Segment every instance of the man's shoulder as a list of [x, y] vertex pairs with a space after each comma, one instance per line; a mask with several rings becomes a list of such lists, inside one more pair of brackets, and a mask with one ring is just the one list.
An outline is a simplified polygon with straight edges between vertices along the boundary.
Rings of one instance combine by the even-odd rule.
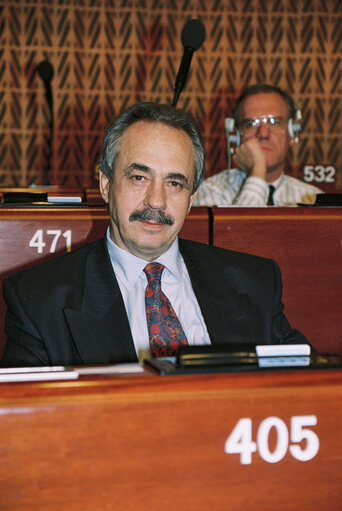
[[217, 263], [237, 265], [245, 266], [252, 265], [274, 264], [273, 260], [257, 255], [228, 249], [189, 240], [179, 239], [179, 245], [182, 255], [184, 255], [194, 263], [200, 261], [211, 265]]
[[246, 177], [246, 173], [241, 170], [237, 168], [232, 168], [228, 169], [225, 169], [205, 179], [203, 184], [221, 184], [223, 183], [227, 185], [231, 182], [237, 180], [244, 181]]
[[205, 179], [199, 188], [193, 204], [195, 206], [226, 206], [232, 203], [237, 193], [238, 193], [246, 178], [246, 174], [241, 170], [234, 168], [235, 169], [223, 170]]
[[315, 194], [320, 193], [325, 193], [321, 189], [311, 184], [294, 177], [288, 174], [284, 174], [284, 181], [290, 186], [294, 188], [297, 188], [303, 191], [310, 192]]
[[23, 270], [14, 273], [7, 278], [14, 281], [26, 280], [32, 277], [36, 280], [39, 278], [42, 282], [46, 282], [48, 280], [58, 278], [56, 277], [64, 274], [67, 278], [77, 273], [76, 271], [85, 266], [89, 254], [95, 251], [101, 251], [105, 250], [105, 241], [103, 237], [102, 239], [85, 244], [67, 253], [62, 254], [42, 262], [33, 265]]

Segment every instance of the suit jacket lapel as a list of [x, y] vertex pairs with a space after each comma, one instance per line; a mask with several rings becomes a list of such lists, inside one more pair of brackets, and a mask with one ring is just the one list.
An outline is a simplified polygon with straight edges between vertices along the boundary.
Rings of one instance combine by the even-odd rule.
[[84, 364], [105, 363], [112, 363], [125, 361], [130, 362], [137, 361], [136, 353], [122, 296], [112, 267], [105, 243], [105, 239], [102, 239], [89, 254], [86, 263], [84, 291], [80, 308], [65, 309], [65, 316], [75, 343]]
[[187, 267], [195, 294], [205, 321], [212, 344], [222, 343], [259, 342], [260, 325], [248, 296], [244, 294], [240, 294], [230, 286], [230, 282], [236, 279], [230, 278], [236, 270], [228, 265], [217, 267], [201, 253], [200, 245], [196, 246], [195, 251], [190, 245], [184, 244], [180, 241], [180, 249]]
[[[64, 313], [72, 336], [80, 355], [83, 364], [130, 362], [137, 361], [136, 353], [122, 296], [107, 252], [105, 238], [93, 247], [88, 256], [86, 265], [84, 289], [80, 306], [65, 309]], [[247, 295], [239, 293], [229, 285], [236, 270], [228, 264], [220, 267], [212, 264], [203, 253], [200, 245], [192, 245], [180, 240], [180, 249], [187, 267], [195, 294], [197, 298], [212, 343], [243, 342], [259, 342], [260, 325]]]

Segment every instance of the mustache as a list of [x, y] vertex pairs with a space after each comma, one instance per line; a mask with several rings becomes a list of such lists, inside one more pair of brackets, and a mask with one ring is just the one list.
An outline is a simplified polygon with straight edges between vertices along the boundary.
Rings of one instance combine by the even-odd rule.
[[160, 210], [156, 210], [148, 208], [144, 208], [146, 209], [136, 211], [131, 214], [129, 218], [129, 222], [138, 221], [154, 221], [159, 224], [170, 225], [170, 226], [174, 224], [174, 220], [171, 216], [166, 215]]

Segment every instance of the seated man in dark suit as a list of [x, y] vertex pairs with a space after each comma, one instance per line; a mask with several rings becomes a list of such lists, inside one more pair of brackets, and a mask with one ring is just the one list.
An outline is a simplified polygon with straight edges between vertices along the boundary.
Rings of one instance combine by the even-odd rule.
[[204, 176], [204, 147], [201, 137], [191, 116], [170, 106], [151, 103], [139, 103], [125, 110], [106, 130], [100, 164], [100, 191], [109, 208], [110, 226], [105, 238], [25, 271], [15, 274], [4, 281], [3, 290], [8, 309], [5, 328], [8, 337], [2, 365], [70, 365], [133, 362], [147, 355], [162, 356], [175, 354], [181, 344], [254, 343], [272, 344], [307, 342], [303, 335], [290, 327], [283, 313], [280, 272], [275, 261], [179, 239], [178, 235]]

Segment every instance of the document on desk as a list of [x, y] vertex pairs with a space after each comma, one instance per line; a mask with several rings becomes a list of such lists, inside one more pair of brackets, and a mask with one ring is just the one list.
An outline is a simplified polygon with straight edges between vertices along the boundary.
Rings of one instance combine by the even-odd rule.
[[256, 345], [256, 353], [258, 357], [286, 356], [309, 356], [311, 352], [311, 347], [307, 344], [279, 344], [275, 345]]
[[28, 367], [0, 368], [0, 383], [17, 382], [41, 381], [56, 380], [72, 380], [78, 378], [78, 373], [72, 369], [61, 366], [45, 366], [41, 367]]
[[132, 374], [141, 373], [145, 372], [144, 368], [138, 363], [124, 363], [122, 364], [116, 364], [101, 366], [92, 366], [76, 367], [75, 369], [79, 375], [115, 375]]
[[82, 203], [82, 198], [79, 196], [48, 196], [47, 200], [49, 204], [50, 203]]
[[276, 368], [302, 366], [300, 367], [309, 366], [311, 361], [310, 357], [311, 349], [309, 345], [305, 344], [289, 344], [285, 345], [262, 345], [256, 346], [256, 353], [258, 357], [258, 366], [262, 368], [270, 368], [274, 367]]
[[28, 367], [6, 368], [0, 369], [0, 382], [14, 382], [58, 380], [68, 380], [77, 379], [81, 376], [94, 375], [106, 375], [111, 376], [129, 374], [137, 374], [145, 372], [144, 368], [138, 363], [117, 364], [93, 366], [81, 366], [73, 367], [55, 366], [33, 367]]

